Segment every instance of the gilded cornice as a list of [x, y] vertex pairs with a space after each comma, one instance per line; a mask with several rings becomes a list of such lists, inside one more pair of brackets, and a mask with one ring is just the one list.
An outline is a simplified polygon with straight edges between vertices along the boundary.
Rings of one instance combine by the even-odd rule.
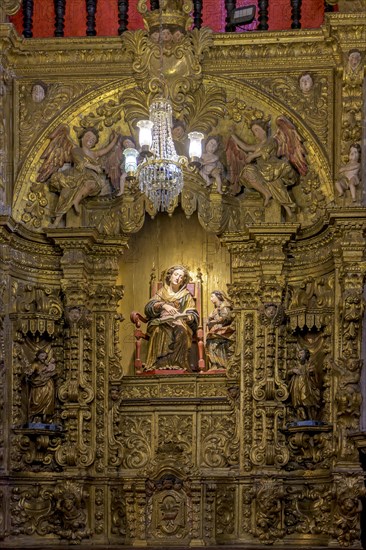
[[[259, 32], [241, 33], [221, 33], [213, 34], [213, 45], [209, 52], [205, 54], [203, 64], [204, 72], [214, 70], [221, 73], [236, 67], [243, 69], [244, 64], [246, 72], [256, 69], [258, 59], [268, 67], [287, 68], [290, 59], [293, 68], [303, 68], [309, 70], [316, 62], [316, 67], [334, 67], [339, 61], [339, 50], [346, 51], [352, 47], [356, 47], [362, 50], [366, 47], [366, 14], [335, 13], [326, 15], [324, 26], [319, 29], [311, 30]], [[1, 24], [0, 29], [0, 40], [12, 46], [12, 51], [8, 53], [9, 62], [23, 74], [32, 74], [41, 70], [43, 74], [59, 74], [60, 69], [65, 73], [86, 74], [93, 66], [93, 74], [105, 73], [108, 66], [108, 74], [115, 75], [130, 74], [131, 58], [126, 55], [122, 37], [87, 37], [42, 39], [37, 37], [30, 41], [20, 37], [10, 24]]]
[[12, 272], [21, 274], [22, 278], [26, 274], [29, 276], [39, 275], [41, 272], [43, 277], [54, 281], [55, 275], [55, 271], [58, 272], [60, 268], [60, 250], [54, 247], [44, 235], [29, 231], [24, 225], [18, 224], [11, 218], [3, 216], [0, 219], [1, 262], [9, 265]]

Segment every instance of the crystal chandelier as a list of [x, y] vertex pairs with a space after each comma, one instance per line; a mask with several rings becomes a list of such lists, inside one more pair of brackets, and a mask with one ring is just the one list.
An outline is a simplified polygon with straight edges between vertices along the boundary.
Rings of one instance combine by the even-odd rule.
[[149, 111], [150, 119], [139, 121], [137, 125], [140, 131], [139, 140], [141, 151], [140, 155], [134, 148], [124, 149], [125, 163], [125, 170], [129, 178], [138, 180], [140, 189], [151, 202], [155, 211], [166, 211], [172, 205], [183, 189], [183, 165], [188, 165], [196, 168], [200, 166], [199, 160], [202, 153], [202, 147], [201, 142], [204, 136], [201, 132], [192, 132], [188, 134], [189, 142], [189, 164], [187, 158], [176, 153], [171, 131], [172, 125], [172, 107], [169, 100], [159, 97], [152, 102]]
[[[182, 159], [177, 155], [174, 144], [171, 132], [172, 122], [172, 108], [169, 101], [162, 98], [158, 98], [152, 102], [149, 110], [150, 116], [150, 121], [140, 121], [138, 125], [140, 129], [140, 144], [142, 151], [147, 150], [153, 154], [150, 156], [146, 156], [144, 161], [137, 167], [137, 175], [140, 189], [152, 203], [155, 210], [167, 210], [181, 192], [183, 187], [183, 182]], [[145, 131], [150, 125], [151, 131]]]
[[[172, 133], [172, 104], [162, 93], [159, 97], [153, 100], [149, 109], [149, 120], [142, 120], [137, 123], [139, 130], [139, 141], [141, 150], [140, 154], [134, 149], [124, 149], [125, 163], [125, 170], [129, 178], [137, 179], [139, 183], [139, 188], [151, 202], [155, 211], [166, 211], [173, 205], [183, 188], [183, 165], [188, 165], [198, 167], [202, 151], [201, 142], [204, 136], [201, 132], [192, 132], [187, 135], [190, 141], [189, 150], [190, 163], [186, 157], [178, 155], [175, 149]], [[163, 71], [162, 22], [162, 12], [160, 8], [159, 46], [160, 50], [160, 80], [161, 90], [167, 91], [167, 84], [165, 80]]]

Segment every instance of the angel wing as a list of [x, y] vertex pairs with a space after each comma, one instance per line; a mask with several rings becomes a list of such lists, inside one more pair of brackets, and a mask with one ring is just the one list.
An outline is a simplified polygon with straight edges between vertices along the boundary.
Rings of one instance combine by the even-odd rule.
[[124, 137], [120, 135], [119, 136], [115, 145], [110, 152], [103, 156], [102, 159], [103, 167], [109, 178], [111, 182], [114, 189], [119, 191], [120, 185], [120, 179], [122, 172], [121, 166], [123, 159], [123, 145]]
[[274, 137], [278, 143], [278, 156], [282, 156], [286, 157], [302, 176], [307, 175], [308, 167], [306, 160], [306, 152], [301, 139], [295, 127], [284, 115], [277, 117], [276, 122], [278, 128]]
[[226, 151], [227, 167], [227, 178], [230, 183], [234, 185], [237, 185], [239, 181], [239, 177], [242, 170], [246, 163], [246, 153], [241, 149], [238, 146], [230, 136], [227, 143]]
[[64, 124], [62, 124], [49, 136], [50, 142], [41, 157], [43, 163], [38, 172], [37, 179], [38, 182], [43, 182], [47, 181], [49, 177], [66, 163], [71, 162], [71, 152], [75, 145], [75, 144], [70, 137], [69, 128]]

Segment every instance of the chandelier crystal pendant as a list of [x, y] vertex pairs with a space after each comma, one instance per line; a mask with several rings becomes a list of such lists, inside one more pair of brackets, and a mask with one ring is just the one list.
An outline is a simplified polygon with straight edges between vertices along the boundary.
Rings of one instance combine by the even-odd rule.
[[[149, 110], [150, 116], [150, 121], [140, 121], [138, 125], [140, 129], [140, 145], [142, 149], [143, 162], [137, 166], [137, 175], [140, 189], [152, 203], [155, 210], [166, 211], [183, 189], [182, 159], [177, 155], [171, 133], [172, 121], [172, 109], [171, 104], [166, 98], [157, 98], [152, 103]], [[148, 128], [152, 134], [150, 139]]]

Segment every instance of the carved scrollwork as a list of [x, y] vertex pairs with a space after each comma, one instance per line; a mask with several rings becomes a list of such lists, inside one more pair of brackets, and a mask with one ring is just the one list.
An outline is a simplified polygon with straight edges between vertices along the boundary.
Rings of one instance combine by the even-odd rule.
[[230, 444], [235, 435], [235, 419], [232, 415], [216, 416], [208, 416], [206, 415], [202, 417], [201, 426], [201, 433], [202, 438], [201, 442], [202, 466], [213, 468], [222, 468], [231, 465], [234, 457], [230, 456]]
[[282, 466], [286, 465], [289, 459], [289, 450], [285, 444], [284, 437], [279, 430], [283, 425], [285, 413], [284, 408], [273, 408], [268, 406], [255, 409], [254, 417], [254, 427], [256, 434], [255, 440], [250, 455], [252, 463], [256, 465], [263, 465], [265, 464]]
[[[53, 117], [83, 93], [87, 92], [90, 87], [87, 83], [75, 82], [66, 84], [62, 83], [55, 83], [47, 84], [40, 81], [36, 81], [29, 85], [21, 84], [19, 92], [19, 100], [22, 106], [20, 113], [20, 157], [22, 158], [27, 150], [28, 150], [35, 135], [35, 130], [41, 131]], [[35, 101], [34, 87], [41, 86], [45, 92], [42, 101]], [[44, 208], [48, 203], [38, 202], [40, 207]], [[35, 184], [34, 189], [41, 190], [41, 185]], [[32, 200], [29, 196], [28, 200]]]
[[9, 15], [15, 15], [20, 8], [21, 4], [21, 0], [4, 0], [2, 7], [3, 10], [4, 8], [5, 13]]
[[[170, 29], [166, 27], [162, 32], [164, 36], [164, 43], [162, 52], [163, 58], [163, 74], [168, 86], [174, 110], [181, 111], [194, 101], [194, 93], [202, 82], [202, 73], [201, 62], [204, 52], [209, 49], [212, 44], [211, 30], [207, 28], [185, 32], [184, 29], [180, 29], [172, 36]], [[160, 49], [153, 32], [149, 36], [148, 32], [140, 30], [133, 32], [128, 31], [124, 33], [123, 40], [126, 51], [133, 59], [133, 72], [139, 87], [144, 94], [142, 105], [145, 105], [146, 110], [151, 100], [161, 88]], [[123, 100], [131, 116], [141, 118], [141, 100], [140, 102], [140, 111], [133, 113], [133, 108], [136, 104], [136, 90], [131, 94], [125, 94]], [[127, 114], [127, 120], [133, 122]]]
[[152, 456], [151, 447], [151, 440], [152, 430], [151, 419], [147, 417], [133, 418], [123, 417], [121, 421], [121, 435], [123, 438], [123, 466], [129, 469], [142, 468], [147, 465]]
[[335, 454], [332, 435], [330, 434], [331, 426], [321, 426], [305, 427], [290, 427], [285, 431], [288, 435], [288, 442], [290, 454], [290, 458], [286, 468], [289, 470], [301, 468], [310, 469], [320, 468], [325, 469], [330, 467], [332, 458]]
[[34, 471], [38, 469], [42, 471], [52, 471], [58, 467], [53, 456], [62, 443], [63, 432], [59, 429], [53, 433], [42, 429], [15, 429], [14, 431], [17, 437], [13, 439], [13, 457], [19, 455], [19, 460], [16, 468], [25, 471]]
[[38, 484], [32, 487], [22, 488], [21, 487], [13, 488], [11, 497], [12, 531], [14, 535], [20, 534], [27, 535], [31, 535], [36, 534], [44, 536], [50, 532], [50, 519], [52, 512], [53, 505], [52, 494], [52, 489], [49, 487], [42, 487]]

